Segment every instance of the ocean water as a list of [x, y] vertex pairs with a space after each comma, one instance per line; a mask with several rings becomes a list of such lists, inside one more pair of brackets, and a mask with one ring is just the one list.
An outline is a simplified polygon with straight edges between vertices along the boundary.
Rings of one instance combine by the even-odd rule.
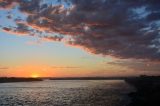
[[8, 83], [1, 83], [0, 86], [0, 106], [124, 106], [129, 102], [129, 98], [126, 94], [133, 90], [134, 89], [125, 82], [126, 81], [120, 80], [47, 80], [49, 81], [32, 82], [28, 82]]

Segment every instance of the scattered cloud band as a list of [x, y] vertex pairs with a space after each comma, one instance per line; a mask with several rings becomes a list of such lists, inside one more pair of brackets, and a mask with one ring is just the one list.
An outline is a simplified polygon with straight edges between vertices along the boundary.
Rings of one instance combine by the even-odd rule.
[[[7, 32], [11, 32], [12, 31], [21, 34], [35, 35], [33, 33], [39, 34], [39, 37], [53, 41], [61, 41], [65, 39], [66, 43], [73, 46], [79, 46], [92, 53], [97, 54], [114, 56], [114, 57], [122, 59], [140, 59], [152, 61], [160, 61], [160, 6], [160, 0], [136, 0], [132, 1], [128, 0], [58, 0], [58, 3], [53, 5], [42, 0], [0, 0], [0, 8], [6, 10], [15, 8], [13, 7], [18, 7], [19, 11], [27, 15], [27, 18], [24, 20], [14, 21], [17, 23], [17, 27], [14, 27], [14, 29], [2, 26], [2, 29]], [[54, 36], [56, 32], [58, 35]], [[52, 36], [48, 36], [49, 33]]]

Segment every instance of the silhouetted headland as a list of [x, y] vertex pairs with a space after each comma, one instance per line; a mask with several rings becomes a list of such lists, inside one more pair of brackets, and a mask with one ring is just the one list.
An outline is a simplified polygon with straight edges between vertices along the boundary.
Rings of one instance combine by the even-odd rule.
[[143, 75], [143, 76], [132, 78], [126, 78], [125, 81], [130, 84], [134, 86], [136, 89], [136, 91], [129, 94], [129, 95], [131, 98], [131, 103], [127, 106], [160, 106], [160, 76], [147, 76]]
[[22, 78], [8, 77], [0, 77], [0, 83], [4, 83], [15, 82], [27, 82], [38, 81], [42, 81], [42, 79], [40, 78]]

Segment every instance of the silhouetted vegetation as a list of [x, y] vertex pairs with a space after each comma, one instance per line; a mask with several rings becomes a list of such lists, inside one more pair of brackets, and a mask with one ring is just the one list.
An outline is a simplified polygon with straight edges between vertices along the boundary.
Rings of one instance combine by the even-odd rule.
[[125, 81], [132, 85], [136, 88], [136, 92], [133, 92], [128, 95], [131, 97], [131, 103], [127, 106], [160, 106], [160, 76], [147, 76], [143, 75], [143, 76], [132, 78], [127, 78]]
[[0, 79], [0, 83], [14, 82], [25, 82], [38, 81], [42, 81], [42, 79], [38, 78], [19, 78], [9, 77], [11, 78], [5, 77], [1, 77]]

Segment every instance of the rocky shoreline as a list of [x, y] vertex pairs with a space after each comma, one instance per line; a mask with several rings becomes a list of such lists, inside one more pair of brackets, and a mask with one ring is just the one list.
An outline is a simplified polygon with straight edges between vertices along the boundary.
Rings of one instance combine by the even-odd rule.
[[125, 81], [136, 88], [136, 91], [135, 92], [131, 92], [129, 95], [130, 99], [131, 97], [131, 104], [130, 102], [128, 106], [160, 106], [160, 76], [139, 76], [141, 77], [127, 78], [126, 77]]

